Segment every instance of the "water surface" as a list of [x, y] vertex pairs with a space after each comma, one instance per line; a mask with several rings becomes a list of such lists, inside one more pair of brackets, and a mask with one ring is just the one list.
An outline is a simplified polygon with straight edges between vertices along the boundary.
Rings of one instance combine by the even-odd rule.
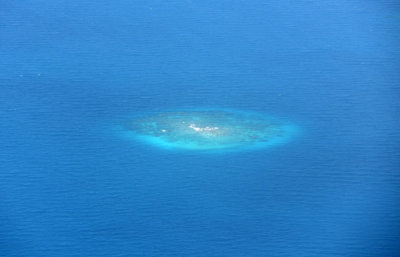
[[[44, 1], [1, 1], [0, 11], [0, 255], [44, 257], [65, 256], [191, 256], [354, 257], [397, 256], [400, 221], [399, 144], [399, 37], [400, 13], [397, 1], [315, 1], [311, 0], [291, 1], [162, 1], [150, 0], [128, 1]], [[249, 151], [237, 151], [207, 154], [182, 148], [171, 151], [123, 137], [114, 128], [133, 116], [176, 110], [185, 110], [197, 107], [240, 110], [262, 114], [299, 126], [301, 133], [285, 143]]]

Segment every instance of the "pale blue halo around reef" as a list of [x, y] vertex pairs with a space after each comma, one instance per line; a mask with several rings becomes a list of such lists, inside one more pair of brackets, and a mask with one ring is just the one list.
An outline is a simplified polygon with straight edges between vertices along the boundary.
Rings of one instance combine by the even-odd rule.
[[282, 122], [275, 118], [268, 117], [257, 113], [232, 110], [206, 109], [208, 110], [195, 110], [173, 111], [150, 113], [134, 117], [128, 120], [126, 127], [127, 132], [135, 137], [135, 139], [142, 140], [147, 143], [164, 148], [171, 149], [204, 150], [233, 149], [243, 149], [267, 147], [288, 141], [297, 130], [295, 126], [287, 123]]

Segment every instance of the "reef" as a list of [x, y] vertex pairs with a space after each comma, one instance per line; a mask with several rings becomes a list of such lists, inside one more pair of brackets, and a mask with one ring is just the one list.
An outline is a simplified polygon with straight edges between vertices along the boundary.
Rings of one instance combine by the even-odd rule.
[[276, 119], [259, 114], [247, 112], [227, 110], [191, 110], [187, 111], [177, 111], [152, 113], [135, 117], [131, 119], [127, 122], [127, 130], [133, 133], [137, 138], [149, 143], [166, 148], [176, 148], [198, 150], [227, 149], [255, 147], [266, 146], [285, 141], [293, 132], [293, 126], [281, 122]]

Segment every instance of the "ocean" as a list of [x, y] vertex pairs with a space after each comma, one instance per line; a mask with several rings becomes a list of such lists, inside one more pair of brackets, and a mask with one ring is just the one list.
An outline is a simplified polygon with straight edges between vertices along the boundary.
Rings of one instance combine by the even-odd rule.
[[[0, 2], [0, 256], [9, 257], [101, 256], [288, 257], [392, 257], [400, 256], [400, 150], [399, 88], [400, 78], [400, 3], [394, 0], [376, 1], [371, 0], [229, 1], [158, 0], [76, 1], [22, 0]], [[238, 148], [234, 151], [213, 151], [190, 149], [170, 150], [127, 137], [118, 129], [128, 118], [148, 113], [197, 108], [232, 109], [272, 116], [297, 125], [299, 132], [287, 142], [259, 149]]]

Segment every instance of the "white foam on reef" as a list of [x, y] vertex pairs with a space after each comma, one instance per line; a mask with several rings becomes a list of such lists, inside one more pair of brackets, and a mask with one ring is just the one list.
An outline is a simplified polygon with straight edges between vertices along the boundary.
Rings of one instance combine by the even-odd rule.
[[268, 147], [287, 142], [290, 139], [297, 133], [297, 127], [291, 124], [282, 122], [275, 118], [269, 117], [256, 113], [240, 111], [213, 109], [191, 110], [163, 112], [151, 113], [134, 117], [128, 120], [124, 130], [129, 136], [146, 143], [166, 149], [179, 149], [208, 151], [217, 150], [233, 150], [252, 149]]

